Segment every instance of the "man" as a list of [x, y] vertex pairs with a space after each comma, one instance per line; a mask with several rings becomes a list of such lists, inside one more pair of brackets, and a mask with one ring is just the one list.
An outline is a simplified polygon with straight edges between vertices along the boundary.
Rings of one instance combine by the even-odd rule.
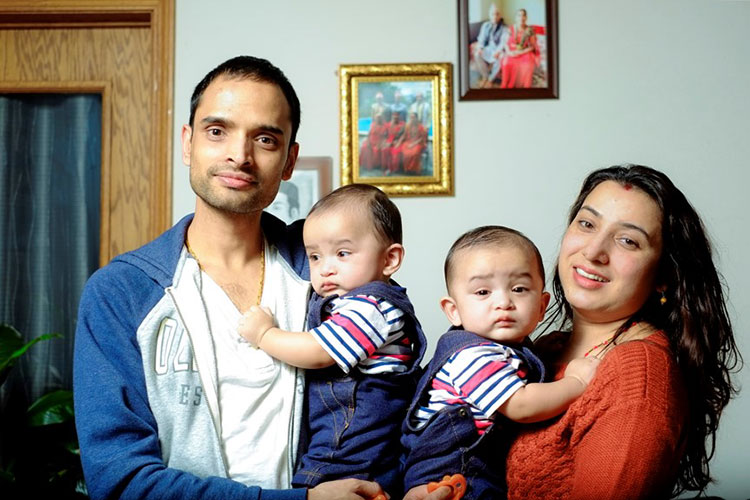
[[409, 108], [409, 113], [416, 113], [419, 121], [427, 130], [432, 126], [431, 109], [430, 104], [425, 100], [422, 92], [417, 92], [414, 101]]
[[472, 46], [471, 50], [473, 59], [478, 72], [480, 73], [479, 87], [490, 87], [494, 81], [498, 76], [501, 66], [504, 51], [504, 47], [507, 28], [503, 22], [500, 12], [496, 4], [492, 3], [489, 9], [489, 20], [483, 23], [476, 41]]
[[195, 212], [148, 245], [116, 258], [89, 279], [81, 300], [75, 347], [74, 382], [76, 421], [85, 476], [91, 498], [176, 499], [206, 498], [249, 499], [324, 499], [368, 498], [378, 493], [378, 484], [352, 479], [325, 483], [309, 490], [287, 490], [293, 470], [302, 418], [303, 374], [244, 344], [235, 331], [240, 314], [258, 302], [274, 310], [282, 328], [300, 328], [304, 323], [309, 271], [301, 241], [301, 224], [289, 227], [261, 212], [275, 198], [281, 179], [290, 179], [300, 147], [295, 141], [300, 115], [296, 92], [280, 70], [265, 60], [243, 56], [222, 63], [200, 82], [192, 95], [190, 121], [182, 130], [183, 161], [190, 167], [190, 183], [197, 196]]
[[406, 118], [407, 105], [402, 101], [402, 96], [400, 90], [394, 90], [394, 99], [393, 103], [389, 106], [391, 114], [390, 119], [392, 120], [394, 114], [398, 114], [400, 121], [404, 121]]

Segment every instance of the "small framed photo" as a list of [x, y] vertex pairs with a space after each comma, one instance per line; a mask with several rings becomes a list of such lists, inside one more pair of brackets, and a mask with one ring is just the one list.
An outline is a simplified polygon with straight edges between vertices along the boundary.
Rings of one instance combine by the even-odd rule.
[[459, 100], [528, 99], [558, 98], [557, 0], [526, 0], [520, 3], [515, 0], [458, 0], [459, 24]]
[[306, 217], [309, 211], [316, 202], [332, 190], [332, 157], [314, 156], [306, 157], [298, 157], [291, 179], [287, 181], [282, 181], [277, 196], [266, 210], [288, 224], [298, 219]]
[[448, 63], [340, 65], [341, 184], [364, 183], [375, 185], [390, 195], [402, 196], [417, 195], [453, 195], [452, 110], [452, 65]]

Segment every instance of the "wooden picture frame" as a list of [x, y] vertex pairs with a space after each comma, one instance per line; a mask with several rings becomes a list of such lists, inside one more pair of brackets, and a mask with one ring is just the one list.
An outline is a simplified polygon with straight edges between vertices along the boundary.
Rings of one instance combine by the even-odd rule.
[[333, 158], [325, 156], [312, 156], [306, 157], [302, 156], [297, 159], [292, 176], [288, 181], [282, 181], [276, 199], [265, 209], [288, 224], [300, 218], [304, 218], [315, 203], [321, 198], [332, 191], [332, 172]]
[[558, 98], [558, 67], [557, 0], [525, 0], [521, 5], [515, 0], [458, 0], [459, 26], [459, 100], [530, 99]]
[[447, 63], [340, 65], [341, 184], [360, 183], [372, 184], [393, 196], [453, 195], [452, 82], [452, 65]]

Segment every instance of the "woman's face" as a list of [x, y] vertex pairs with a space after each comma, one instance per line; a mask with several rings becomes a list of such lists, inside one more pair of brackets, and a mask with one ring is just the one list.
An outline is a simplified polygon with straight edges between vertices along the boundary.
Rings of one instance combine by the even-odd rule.
[[515, 18], [516, 24], [517, 26], [521, 26], [525, 25], [526, 21], [526, 14], [524, 10], [518, 10], [516, 14], [516, 20]]
[[625, 320], [641, 307], [656, 287], [655, 276], [662, 249], [662, 214], [657, 204], [644, 192], [632, 186], [623, 186], [613, 181], [605, 181], [595, 187], [587, 197], [563, 237], [558, 264], [558, 270], [565, 297], [573, 309], [575, 321], [584, 320], [594, 323], [605, 323]]

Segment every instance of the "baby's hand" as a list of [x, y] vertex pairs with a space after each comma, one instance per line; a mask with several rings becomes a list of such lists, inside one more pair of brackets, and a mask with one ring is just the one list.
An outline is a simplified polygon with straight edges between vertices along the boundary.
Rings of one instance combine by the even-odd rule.
[[260, 343], [262, 336], [271, 328], [275, 326], [275, 321], [270, 308], [254, 305], [247, 311], [240, 320], [238, 328], [238, 333], [252, 345], [257, 347]]
[[576, 358], [570, 361], [567, 366], [564, 373], [564, 377], [573, 377], [579, 380], [584, 386], [584, 387], [588, 385], [594, 376], [600, 360], [595, 357], [585, 357], [581, 358]]

